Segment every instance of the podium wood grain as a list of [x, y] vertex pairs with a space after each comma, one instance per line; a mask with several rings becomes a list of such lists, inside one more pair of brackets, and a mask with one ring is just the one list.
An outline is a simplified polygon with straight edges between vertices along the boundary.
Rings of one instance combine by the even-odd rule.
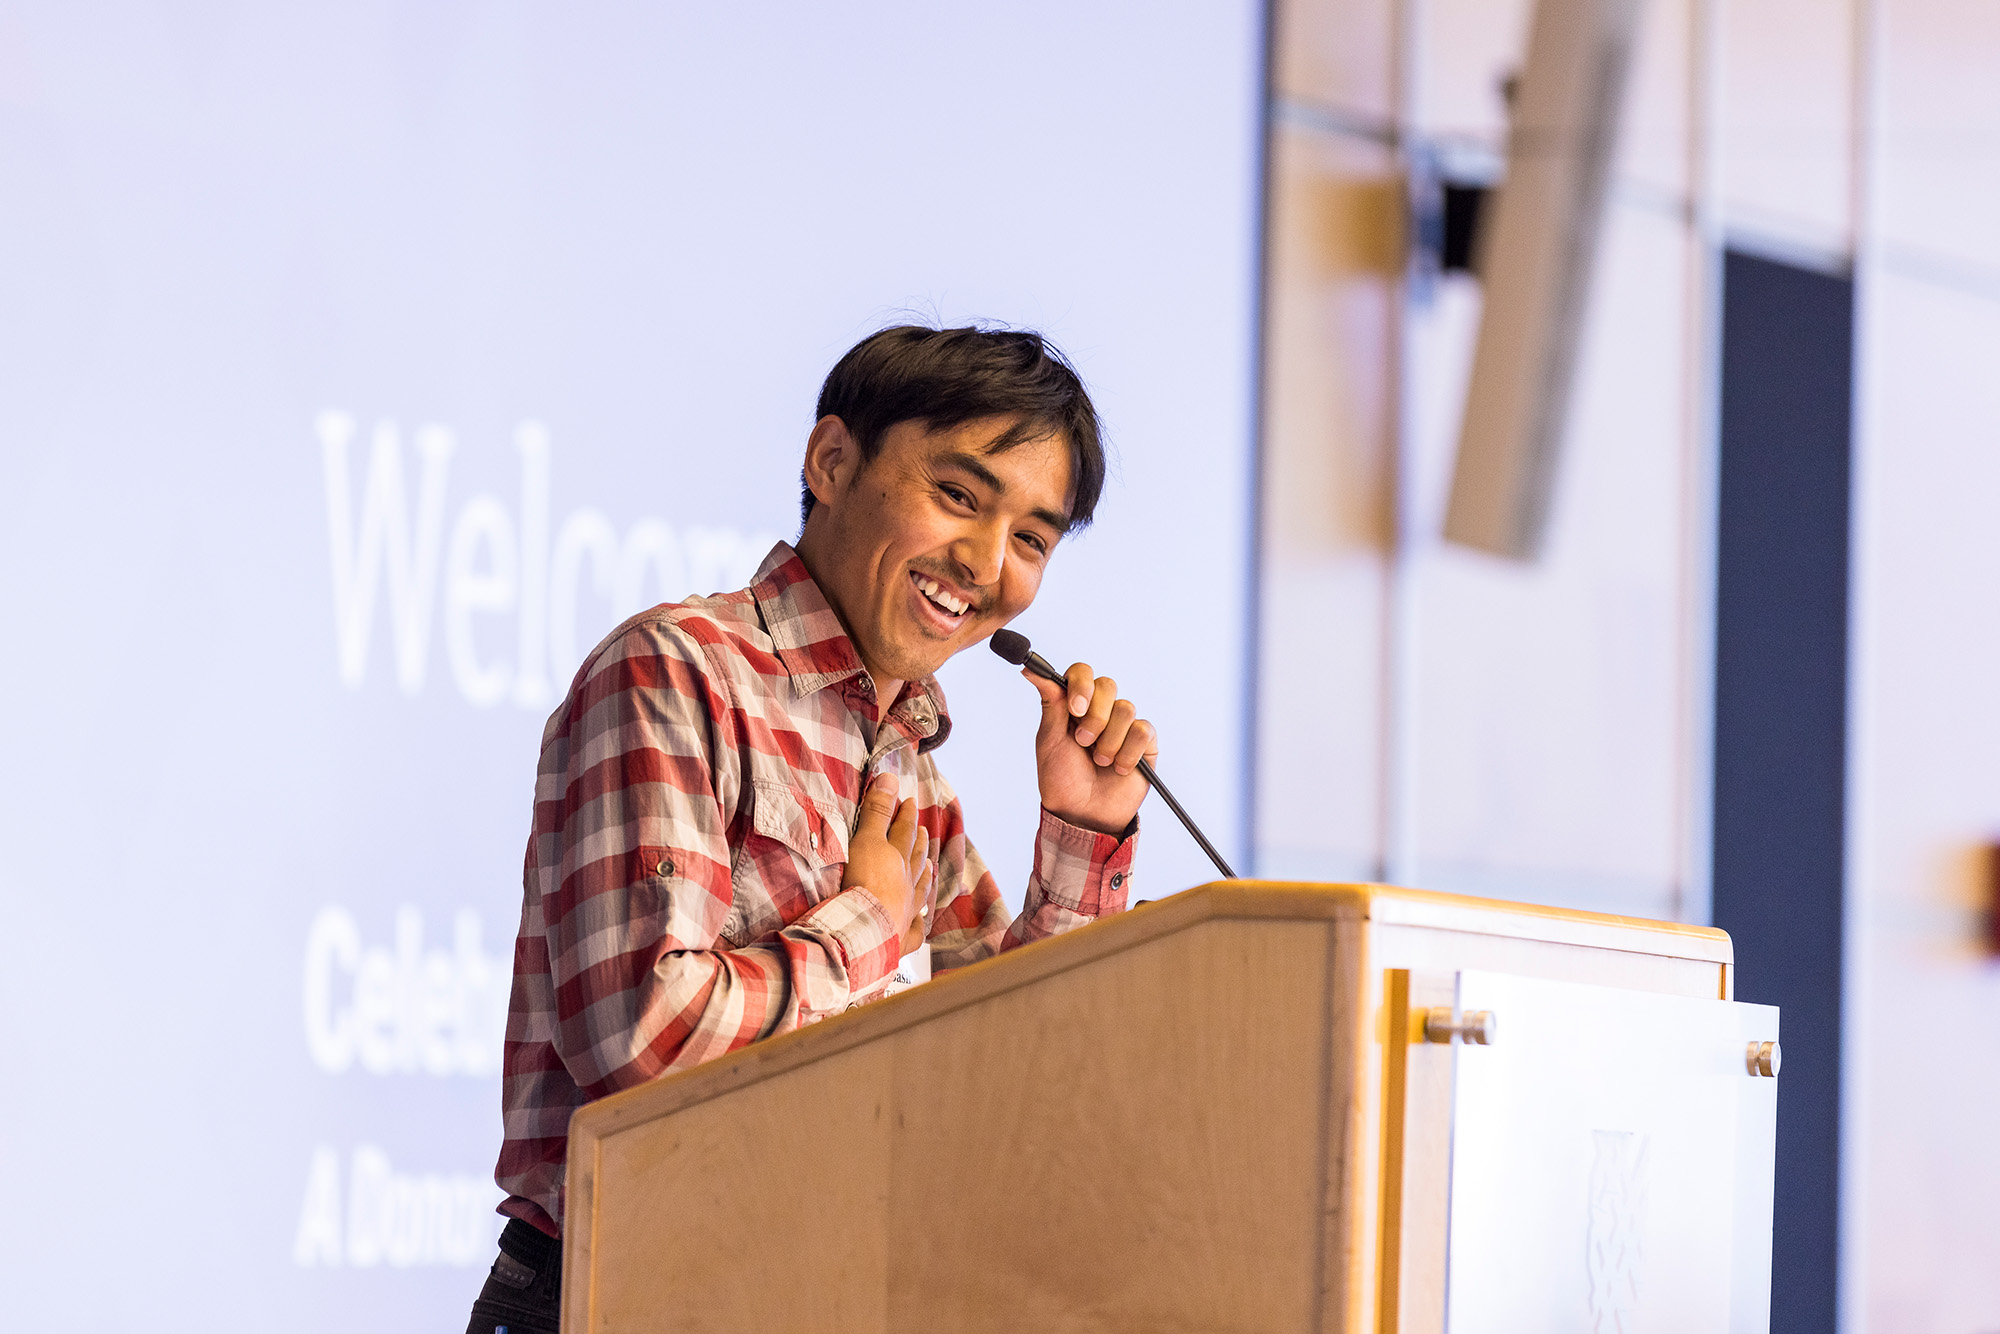
[[1685, 995], [1729, 997], [1730, 942], [1718, 931], [1372, 886], [1305, 886], [1234, 882], [1201, 888], [945, 976], [913, 990], [585, 1107], [572, 1118], [564, 1291], [566, 1332], [739, 1331], [1436, 1330], [1445, 1220], [1435, 1202], [1450, 1134], [1435, 1121], [1441, 1052], [1410, 1045], [1413, 1006], [1448, 1003], [1452, 970], [1478, 968]]

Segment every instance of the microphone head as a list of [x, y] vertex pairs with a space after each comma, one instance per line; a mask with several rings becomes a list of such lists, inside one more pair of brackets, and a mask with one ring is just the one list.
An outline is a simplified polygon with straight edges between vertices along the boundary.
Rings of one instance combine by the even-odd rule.
[[993, 651], [1004, 660], [1016, 666], [1025, 665], [1031, 652], [1031, 644], [1026, 636], [1008, 629], [1000, 629], [993, 634], [989, 642]]

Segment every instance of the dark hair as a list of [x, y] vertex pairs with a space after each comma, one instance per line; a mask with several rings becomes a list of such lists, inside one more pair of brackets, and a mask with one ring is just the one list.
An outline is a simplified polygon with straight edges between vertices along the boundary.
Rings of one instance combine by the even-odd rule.
[[[1036, 332], [966, 328], [942, 329], [905, 325], [885, 329], [859, 342], [830, 370], [817, 400], [816, 419], [839, 416], [869, 461], [878, 455], [885, 432], [898, 423], [918, 420], [930, 431], [946, 430], [984, 417], [1013, 417], [1016, 423], [987, 447], [995, 451], [1060, 434], [1069, 446], [1074, 494], [1065, 531], [1073, 533], [1090, 523], [1104, 483], [1106, 469], [1098, 415], [1079, 376], [1061, 352]], [[802, 520], [816, 503], [809, 486], [802, 486]]]

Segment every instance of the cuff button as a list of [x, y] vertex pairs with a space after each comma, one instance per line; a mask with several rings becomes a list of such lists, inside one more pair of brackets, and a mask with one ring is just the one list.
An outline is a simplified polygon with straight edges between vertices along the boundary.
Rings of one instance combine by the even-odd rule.
[[1115, 890], [1122, 887], [1126, 878], [1125, 873], [1121, 872], [1117, 872], [1112, 875], [1109, 880], [1110, 887]]

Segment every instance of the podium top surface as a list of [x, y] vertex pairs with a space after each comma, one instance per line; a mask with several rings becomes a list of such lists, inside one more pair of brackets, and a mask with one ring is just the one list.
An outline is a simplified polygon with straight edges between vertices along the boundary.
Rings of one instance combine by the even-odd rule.
[[1233, 917], [1346, 918], [1650, 953], [1724, 964], [1733, 963], [1731, 939], [1721, 929], [1518, 902], [1456, 895], [1375, 883], [1308, 883], [1242, 880], [1214, 882], [1132, 910], [1125, 916], [1179, 910], [1191, 920]]
[[1212, 921], [1324, 922], [1501, 939], [1686, 961], [1729, 969], [1734, 962], [1730, 937], [1720, 929], [1366, 883], [1322, 884], [1237, 880], [1202, 885], [934, 978], [919, 986], [800, 1029], [756, 1042], [715, 1060], [585, 1105], [571, 1119], [571, 1134], [594, 1138], [672, 1112], [1067, 971]]

